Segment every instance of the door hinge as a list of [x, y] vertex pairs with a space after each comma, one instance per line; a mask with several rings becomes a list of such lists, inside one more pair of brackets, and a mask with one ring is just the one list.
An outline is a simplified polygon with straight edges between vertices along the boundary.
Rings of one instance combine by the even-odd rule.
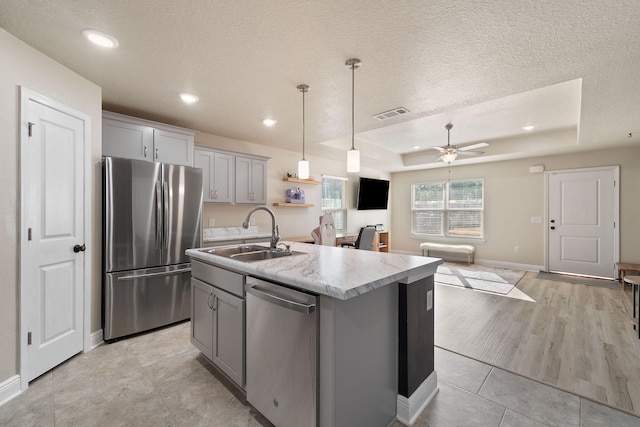
[[31, 122], [28, 122], [28, 136], [31, 137], [32, 137], [32, 128], [35, 123]]
[[28, 241], [31, 241], [32, 239], [32, 228], [28, 228]]
[[28, 332], [27, 340], [28, 340], [27, 344], [30, 345], [32, 345], [32, 333], [30, 332]]

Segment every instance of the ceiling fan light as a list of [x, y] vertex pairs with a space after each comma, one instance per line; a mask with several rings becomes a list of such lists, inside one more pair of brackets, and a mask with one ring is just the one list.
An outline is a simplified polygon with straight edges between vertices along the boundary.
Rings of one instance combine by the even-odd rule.
[[457, 153], [453, 152], [449, 152], [441, 155], [440, 158], [443, 161], [447, 163], [450, 163], [454, 161], [457, 157]]
[[360, 171], [360, 153], [357, 149], [352, 149], [347, 151], [347, 172], [352, 173], [356, 173]]

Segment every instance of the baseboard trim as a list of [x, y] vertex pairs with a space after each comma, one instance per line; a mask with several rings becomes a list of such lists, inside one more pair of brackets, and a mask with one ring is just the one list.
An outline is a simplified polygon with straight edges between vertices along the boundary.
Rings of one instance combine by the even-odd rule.
[[438, 391], [437, 378], [437, 374], [435, 369], [430, 376], [422, 383], [409, 398], [399, 395], [397, 397], [397, 420], [408, 426], [413, 425], [422, 412], [433, 398]]
[[20, 387], [21, 387], [20, 375], [16, 375], [9, 378], [0, 384], [0, 406], [11, 400], [17, 396], [22, 392]]
[[92, 335], [91, 336], [91, 350], [92, 350], [101, 345], [104, 344], [103, 335], [103, 331], [104, 330], [100, 329], [90, 334]]
[[505, 262], [499, 261], [487, 260], [479, 259], [481, 260], [476, 260], [476, 264], [489, 266], [506, 268], [518, 270], [523, 270], [527, 271], [538, 272], [544, 270], [544, 266], [516, 263]]

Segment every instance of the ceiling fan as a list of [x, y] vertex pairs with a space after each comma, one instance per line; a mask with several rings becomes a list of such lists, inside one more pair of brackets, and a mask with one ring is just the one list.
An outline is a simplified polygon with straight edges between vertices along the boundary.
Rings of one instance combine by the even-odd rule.
[[472, 150], [488, 146], [489, 144], [483, 142], [464, 146], [452, 146], [450, 143], [450, 131], [453, 126], [450, 122], [445, 127], [447, 130], [447, 145], [439, 147], [429, 147], [440, 152], [439, 161], [450, 163], [456, 159], [458, 155], [465, 156], [478, 156], [484, 154], [484, 152], [478, 151], [470, 151]]

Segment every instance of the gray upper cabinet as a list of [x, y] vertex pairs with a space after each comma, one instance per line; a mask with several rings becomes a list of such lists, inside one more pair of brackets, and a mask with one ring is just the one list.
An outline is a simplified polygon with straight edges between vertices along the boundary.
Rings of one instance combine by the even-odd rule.
[[203, 170], [203, 202], [232, 203], [234, 200], [234, 169], [235, 163], [233, 154], [205, 149], [195, 148], [194, 166]]
[[102, 136], [102, 152], [104, 156], [110, 156], [190, 166], [194, 166], [194, 139], [195, 131], [136, 118], [111, 112], [103, 111]]
[[235, 178], [236, 188], [235, 199], [236, 203], [261, 204], [266, 204], [267, 188], [267, 173], [266, 160], [262, 158], [258, 158], [241, 156], [236, 156], [235, 167]]

